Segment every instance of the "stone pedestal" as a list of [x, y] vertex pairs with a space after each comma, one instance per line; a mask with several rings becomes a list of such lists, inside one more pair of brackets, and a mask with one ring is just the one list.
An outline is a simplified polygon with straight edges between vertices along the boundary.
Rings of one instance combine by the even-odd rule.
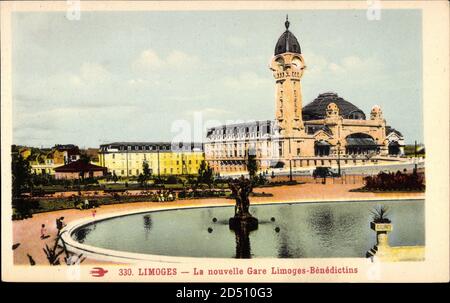
[[392, 231], [393, 227], [391, 223], [380, 223], [370, 222], [370, 228], [376, 232], [377, 236], [377, 243], [372, 249], [367, 252], [366, 257], [375, 257], [383, 259], [391, 256], [391, 248], [389, 244], [388, 233]]

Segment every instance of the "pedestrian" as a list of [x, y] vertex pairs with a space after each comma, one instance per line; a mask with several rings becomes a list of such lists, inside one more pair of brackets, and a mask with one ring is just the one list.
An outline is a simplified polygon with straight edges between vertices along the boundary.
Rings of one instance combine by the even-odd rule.
[[87, 209], [89, 208], [89, 203], [88, 199], [85, 199], [84, 204], [84, 208]]
[[40, 232], [41, 236], [40, 237], [42, 240], [48, 238], [49, 236], [48, 237], [47, 232], [45, 224], [43, 224], [42, 223]]
[[92, 211], [92, 215], [95, 220], [96, 213], [96, 211], [94, 208]]
[[64, 217], [59, 217], [61, 218], [57, 218], [56, 221], [56, 226], [58, 230], [58, 232], [67, 225], [64, 222]]

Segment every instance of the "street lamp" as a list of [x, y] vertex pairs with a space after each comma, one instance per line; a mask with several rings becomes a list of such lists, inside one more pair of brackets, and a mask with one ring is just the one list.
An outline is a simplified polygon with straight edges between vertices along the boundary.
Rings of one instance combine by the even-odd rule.
[[341, 144], [339, 140], [337, 143], [338, 161], [337, 160], [338, 164], [338, 175], [340, 178], [341, 174], [340, 159], [340, 148]]
[[293, 181], [292, 168], [292, 159], [289, 159], [289, 166], [290, 172], [289, 177], [291, 183]]
[[416, 173], [417, 171], [417, 142], [415, 139], [414, 148], [414, 171], [412, 172]]

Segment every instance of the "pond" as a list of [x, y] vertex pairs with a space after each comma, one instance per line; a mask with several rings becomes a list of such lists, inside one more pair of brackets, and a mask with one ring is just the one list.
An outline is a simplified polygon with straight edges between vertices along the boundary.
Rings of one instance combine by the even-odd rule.
[[388, 215], [393, 224], [393, 231], [388, 235], [391, 246], [425, 245], [424, 200], [401, 200], [403, 201], [337, 202], [256, 205], [250, 206], [250, 212], [259, 219], [259, 229], [245, 234], [238, 234], [228, 228], [228, 220], [234, 213], [234, 207], [227, 206], [169, 210], [135, 214], [112, 218], [85, 225], [72, 232], [72, 238], [81, 243], [102, 248], [135, 253], [170, 256], [222, 258], [256, 258], [260, 257], [283, 258], [320, 258], [343, 257], [365, 257], [365, 253], [376, 244], [376, 234], [369, 227], [374, 207], [387, 206], [389, 210]]

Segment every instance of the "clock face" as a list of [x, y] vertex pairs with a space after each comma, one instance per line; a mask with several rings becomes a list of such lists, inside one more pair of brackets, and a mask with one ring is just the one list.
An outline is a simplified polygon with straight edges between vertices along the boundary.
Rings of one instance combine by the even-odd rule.
[[276, 61], [277, 65], [280, 70], [284, 70], [284, 60], [282, 58], [278, 58]]
[[292, 61], [292, 65], [296, 67], [296, 68], [300, 68], [302, 67], [302, 63], [300, 59], [298, 58], [294, 58]]

